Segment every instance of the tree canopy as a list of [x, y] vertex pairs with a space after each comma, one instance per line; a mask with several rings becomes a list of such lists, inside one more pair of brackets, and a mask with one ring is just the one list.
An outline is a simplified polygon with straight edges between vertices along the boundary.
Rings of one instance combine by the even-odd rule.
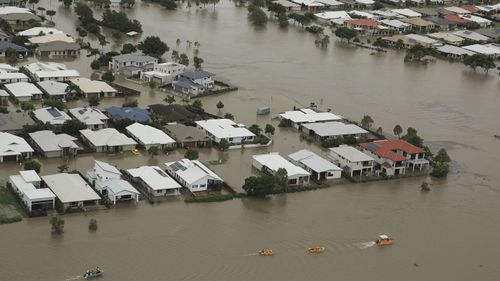
[[78, 136], [81, 130], [87, 129], [87, 125], [79, 120], [77, 119], [71, 119], [73, 120], [68, 120], [63, 123], [61, 130], [63, 133], [74, 136]]
[[145, 54], [148, 55], [158, 58], [160, 58], [163, 54], [169, 50], [169, 48], [166, 43], [161, 40], [158, 36], [149, 36], [139, 43], [138, 48], [140, 50]]
[[264, 11], [259, 7], [253, 4], [248, 5], [249, 18], [250, 20], [254, 26], [264, 26], [267, 24], [268, 18]]
[[102, 18], [101, 25], [118, 30], [122, 32], [129, 32], [131, 31], [142, 32], [142, 26], [140, 22], [136, 20], [130, 20], [125, 13], [107, 9], [103, 12]]
[[348, 42], [357, 36], [357, 32], [353, 29], [352, 29], [345, 27], [340, 27], [336, 29], [335, 34], [338, 37], [342, 39], [340, 40], [347, 40]]
[[184, 156], [186, 158], [190, 160], [194, 160], [198, 159], [199, 155], [199, 154], [198, 150], [197, 150], [193, 148], [189, 148], [186, 152]]
[[483, 68], [485, 72], [488, 72], [490, 68], [491, 69], [496, 67], [496, 65], [493, 58], [483, 54], [474, 54], [474, 55], [466, 57], [463, 62], [464, 64], [465, 65], [471, 68], [472, 68], [475, 72], [477, 67]]
[[41, 163], [36, 160], [32, 159], [33, 160], [28, 160], [24, 162], [24, 170], [33, 170], [37, 173], [40, 173], [41, 169]]

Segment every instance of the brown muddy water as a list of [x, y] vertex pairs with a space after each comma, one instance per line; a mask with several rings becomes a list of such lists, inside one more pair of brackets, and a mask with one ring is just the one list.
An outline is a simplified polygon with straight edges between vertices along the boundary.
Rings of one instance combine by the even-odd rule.
[[[369, 51], [351, 48], [333, 42], [327, 50], [316, 49], [313, 36], [293, 27], [281, 31], [272, 21], [265, 29], [255, 29], [248, 24], [245, 9], [236, 7], [231, 2], [223, 1], [214, 9], [169, 11], [138, 1], [136, 7], [126, 12], [142, 22], [145, 35], [156, 34], [174, 48], [176, 38], [200, 42], [205, 68], [241, 87], [238, 92], [203, 98], [205, 109], [217, 114], [216, 104], [220, 99], [225, 105], [223, 112], [232, 112], [240, 123], [266, 125], [272, 116], [258, 117], [254, 113], [259, 106], [270, 105], [272, 114], [311, 102], [352, 119], [359, 119], [365, 114], [371, 115], [378, 125], [390, 132], [395, 124], [415, 127], [433, 148], [446, 147], [454, 161], [453, 171], [446, 180], [433, 181], [432, 192], [422, 194], [419, 187], [423, 178], [355, 184], [339, 184], [325, 190], [291, 194], [265, 199], [246, 199], [220, 203], [186, 205], [180, 199], [158, 204], [121, 205], [110, 210], [63, 216], [66, 222], [64, 236], [52, 236], [47, 218], [26, 219], [19, 223], [0, 226], [0, 280], [44, 280], [57, 281], [79, 279], [84, 270], [98, 265], [107, 272], [102, 280], [403, 280], [498, 280], [500, 273], [500, 246], [498, 240], [500, 229], [500, 142], [492, 137], [500, 132], [500, 80], [497, 76], [471, 73], [458, 64], [438, 62], [424, 66], [403, 64], [403, 55], [393, 52], [372, 56]], [[238, 187], [252, 173], [250, 155], [270, 151], [279, 151], [283, 155], [305, 147], [324, 154], [318, 147], [300, 141], [297, 133], [289, 129], [278, 129], [274, 144], [268, 148], [237, 150], [222, 153], [214, 150], [204, 150], [199, 157], [203, 160], [228, 159], [225, 164], [210, 167], [232, 185]], [[85, 155], [67, 165], [83, 172], [91, 167], [93, 159], [103, 159], [124, 168], [147, 164], [163, 165], [166, 160], [180, 158], [184, 152], [177, 151], [151, 160], [148, 156], [114, 155]], [[53, 0], [41, 2], [42, 6], [55, 8], [57, 27], [73, 34], [77, 22], [71, 12]], [[383, 233], [395, 236], [396, 244], [388, 248], [365, 247], [378, 235]], [[166, 95], [133, 85], [142, 91], [139, 104], [145, 105], [162, 100]], [[66, 63], [90, 76], [89, 59], [83, 55], [80, 59]], [[61, 160], [43, 160], [42, 174], [54, 173]], [[320, 255], [308, 255], [305, 249], [312, 245], [325, 245], [328, 251]], [[0, 165], [1, 180], [19, 169], [15, 164]], [[273, 248], [277, 254], [272, 257], [255, 256], [255, 252], [262, 248]], [[99, 226], [97, 233], [88, 233], [89, 218], [96, 218]], [[124, 103], [123, 99], [105, 100], [102, 106]]]

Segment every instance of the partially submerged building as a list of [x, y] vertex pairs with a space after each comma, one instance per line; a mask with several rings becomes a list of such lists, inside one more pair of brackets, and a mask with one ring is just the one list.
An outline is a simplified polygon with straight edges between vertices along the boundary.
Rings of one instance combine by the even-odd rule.
[[49, 97], [56, 97], [60, 99], [64, 99], [66, 98], [68, 94], [67, 90], [68, 86], [68, 84], [61, 82], [48, 80], [46, 81], [42, 81], [37, 83], [38, 87], [42, 90], [43, 93]]
[[131, 138], [130, 138], [113, 128], [105, 128], [98, 130], [92, 130], [86, 129], [80, 131], [82, 139], [93, 151], [98, 152], [116, 153], [124, 151], [130, 151], [136, 147], [137, 143]]
[[26, 82], [16, 82], [18, 83], [14, 83], [6, 84], [4, 85], [6, 90], [12, 97], [16, 98], [19, 102], [34, 100], [38, 100], [42, 98], [42, 91], [35, 86], [34, 84]]
[[34, 110], [33, 113], [34, 117], [39, 121], [44, 124], [48, 123], [54, 126], [54, 130], [56, 131], [60, 131], [63, 125], [66, 121], [72, 120], [72, 118], [64, 111], [62, 111], [54, 107], [44, 107], [46, 108], [42, 108]]
[[80, 74], [77, 70], [69, 69], [63, 64], [55, 63], [51, 62], [45, 63], [39, 62], [35, 62], [24, 66], [23, 67], [30, 77], [31, 76], [34, 81], [44, 81], [48, 80], [55, 81], [66, 82], [71, 80], [80, 76]]
[[161, 167], [155, 166], [143, 166], [133, 169], [128, 169], [127, 172], [129, 174], [136, 180], [149, 195], [154, 197], [167, 196], [175, 196], [180, 195], [180, 191], [183, 187], [160, 168]]
[[271, 175], [275, 176], [279, 169], [284, 169], [287, 171], [288, 181], [288, 185], [301, 185], [309, 183], [309, 178], [311, 173], [307, 171], [300, 167], [293, 164], [281, 156], [276, 152], [272, 152], [268, 154], [252, 155], [252, 165], [258, 170]]
[[336, 115], [330, 112], [317, 112], [311, 109], [307, 108], [297, 110], [289, 111], [279, 114], [279, 118], [285, 122], [289, 125], [298, 129], [300, 129], [301, 125], [307, 123], [312, 123], [333, 121], [337, 121], [342, 119], [342, 117]]
[[147, 125], [142, 124], [137, 122], [126, 127], [126, 130], [130, 136], [146, 149], [148, 149], [155, 146], [162, 150], [169, 148], [174, 148], [176, 145], [176, 141], [160, 129]]
[[324, 180], [336, 179], [341, 178], [342, 169], [331, 162], [311, 151], [306, 149], [303, 149], [288, 155], [288, 157], [292, 163], [299, 166], [303, 168], [310, 173], [312, 178], [319, 181]]
[[44, 130], [31, 133], [29, 135], [33, 144], [35, 149], [44, 157], [49, 158], [63, 157], [76, 156], [78, 151], [82, 149], [77, 143], [77, 138], [66, 134], [56, 134], [53, 132], [48, 130]]
[[109, 64], [109, 69], [117, 74], [121, 74], [127, 77], [137, 76], [140, 77], [143, 72], [153, 71], [154, 67], [158, 62], [157, 58], [138, 52], [134, 53], [124, 54], [114, 56]]
[[58, 174], [42, 176], [44, 184], [54, 193], [64, 206], [64, 209], [83, 209], [86, 207], [92, 207], [96, 206], [101, 198], [79, 174], [59, 173]]
[[165, 164], [167, 168], [167, 172], [185, 187], [189, 189], [192, 192], [196, 192], [205, 191], [211, 188], [220, 187], [223, 181], [220, 177], [199, 161], [197, 160], [182, 159], [177, 161], [169, 162]]
[[78, 120], [86, 124], [88, 129], [95, 130], [106, 128], [108, 124], [108, 118], [102, 111], [97, 108], [93, 107], [81, 107], [77, 108], [73, 108], [69, 110], [70, 114]]
[[329, 157], [341, 168], [342, 168], [345, 174], [350, 177], [355, 177], [371, 175], [373, 174], [374, 158], [364, 153], [353, 147], [345, 145], [341, 145], [338, 147], [330, 148], [330, 152]]
[[27, 159], [31, 158], [32, 154], [34, 151], [30, 145], [23, 138], [4, 132], [0, 132], [0, 163], [8, 161], [18, 161], [22, 159]]
[[250, 131], [242, 124], [238, 124], [233, 121], [229, 119], [212, 119], [208, 120], [196, 121], [197, 128], [202, 130], [216, 143], [220, 143], [220, 141], [224, 139], [231, 145], [246, 143], [250, 143], [254, 141], [255, 134]]
[[34, 125], [35, 121], [30, 117], [28, 113], [21, 111], [22, 112], [11, 111], [8, 113], [0, 113], [0, 131], [3, 132], [13, 134], [18, 134], [22, 133], [24, 125]]
[[346, 124], [341, 122], [335, 121], [330, 122], [312, 123], [307, 123], [302, 125], [302, 129], [304, 133], [308, 135], [318, 139], [322, 141], [327, 139], [331, 137], [346, 136], [350, 136], [359, 137], [368, 134], [368, 131], [354, 124]]
[[78, 91], [86, 98], [95, 97], [101, 98], [110, 97], [114, 97], [117, 95], [118, 91], [105, 82], [103, 81], [91, 80], [87, 78], [74, 78], [69, 81], [73, 84], [78, 87]]
[[41, 188], [40, 185], [41, 180], [37, 173], [33, 170], [28, 170], [26, 171], [20, 171], [18, 175], [14, 175], [10, 176], [8, 181], [10, 184], [12, 189], [19, 197], [24, 205], [27, 209], [29, 213], [36, 211], [47, 211], [55, 209], [55, 202], [56, 196], [50, 189], [46, 188]]

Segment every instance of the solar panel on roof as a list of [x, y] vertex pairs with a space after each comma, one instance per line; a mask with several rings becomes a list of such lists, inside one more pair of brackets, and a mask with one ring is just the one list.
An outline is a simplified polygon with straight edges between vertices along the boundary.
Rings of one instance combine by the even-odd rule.
[[158, 169], [154, 169], [157, 173], [163, 177], [167, 177], [167, 176], [163, 171]]
[[372, 151], [376, 151], [377, 150], [381, 148], [377, 145], [373, 143], [369, 143], [367, 146], [368, 149]]
[[79, 112], [77, 113], [82, 114], [86, 112], [86, 109], [81, 109], [77, 111]]
[[47, 113], [48, 111], [52, 116], [56, 118], [62, 116], [62, 115], [58, 110], [54, 108], [49, 108], [51, 109], [47, 109]]
[[181, 164], [179, 162], [175, 162], [169, 166], [176, 172], [179, 170], [184, 171], [186, 170], [186, 167], [185, 167]]

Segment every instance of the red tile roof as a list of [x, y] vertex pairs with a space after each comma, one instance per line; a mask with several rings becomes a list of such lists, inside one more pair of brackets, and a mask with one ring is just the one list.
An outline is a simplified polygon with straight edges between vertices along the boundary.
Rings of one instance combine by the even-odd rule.
[[347, 24], [365, 26], [372, 26], [376, 27], [379, 25], [378, 21], [371, 19], [356, 19], [352, 20], [345, 20], [344, 23]]
[[478, 11], [478, 10], [475, 6], [471, 5], [463, 5], [461, 8], [466, 10], [472, 13], [477, 13]]
[[464, 19], [458, 16], [453, 14], [449, 14], [449, 15], [444, 16], [445, 19], [449, 21], [453, 22], [457, 24], [467, 24], [471, 23], [471, 21], [466, 19]]
[[408, 159], [395, 152], [399, 150], [403, 151], [409, 154], [413, 154], [424, 153], [423, 149], [413, 145], [403, 140], [379, 140], [381, 141], [376, 141], [368, 143], [363, 143], [359, 145], [364, 148], [381, 157], [389, 159], [393, 161], [404, 161]]

